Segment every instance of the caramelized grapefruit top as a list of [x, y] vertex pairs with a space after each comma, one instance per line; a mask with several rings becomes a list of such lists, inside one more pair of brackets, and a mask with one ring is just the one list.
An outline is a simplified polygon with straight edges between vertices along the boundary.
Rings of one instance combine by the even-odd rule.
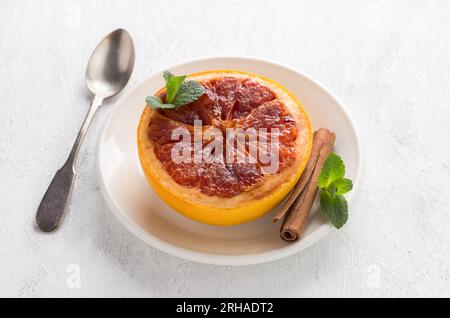
[[[309, 157], [312, 138], [310, 123], [306, 113], [292, 94], [274, 82], [256, 75], [237, 71], [208, 71], [187, 76], [197, 81], [204, 87], [205, 92], [197, 101], [175, 109], [156, 110], [146, 106], [142, 115], [138, 132], [139, 153], [141, 162], [147, 177], [154, 188], [171, 205], [170, 201], [184, 202], [188, 205], [192, 203], [197, 207], [201, 205], [223, 209], [229, 209], [251, 205], [253, 201], [259, 201], [271, 197], [264, 209], [274, 206], [291, 190], [300, 176]], [[190, 162], [175, 163], [171, 156], [172, 149], [179, 140], [172, 140], [171, 135], [175, 128], [183, 127], [194, 135], [194, 120], [202, 120], [203, 131], [212, 126], [217, 128], [225, 134], [227, 128], [258, 129], [267, 129], [267, 138], [270, 142], [274, 128], [278, 128], [277, 135], [279, 142], [279, 164], [276, 173], [265, 174], [264, 169], [268, 164], [258, 156], [251, 162]], [[165, 87], [154, 94], [164, 100], [165, 96]], [[247, 157], [251, 155], [249, 145], [245, 142], [243, 148]], [[272, 151], [263, 147], [258, 143], [259, 153]], [[184, 210], [181, 203], [175, 209]], [[207, 146], [210, 141], [203, 141], [203, 146]], [[225, 141], [223, 152], [227, 151]], [[252, 214], [260, 214], [267, 211]]]

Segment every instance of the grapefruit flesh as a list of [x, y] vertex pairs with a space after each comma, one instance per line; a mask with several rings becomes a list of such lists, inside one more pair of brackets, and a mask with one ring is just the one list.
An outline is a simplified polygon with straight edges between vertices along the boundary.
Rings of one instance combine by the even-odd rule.
[[[145, 174], [149, 182], [162, 199], [173, 208], [184, 215], [201, 222], [218, 225], [232, 225], [252, 220], [266, 213], [279, 203], [293, 187], [300, 176], [309, 157], [312, 138], [311, 127], [306, 112], [292, 95], [277, 83], [253, 74], [234, 71], [210, 71], [187, 76], [198, 81], [206, 91], [197, 101], [174, 109], [163, 109], [155, 110], [145, 106], [138, 130], [138, 143], [139, 157]], [[194, 122], [201, 119], [203, 132], [210, 127], [216, 127], [222, 133], [223, 143], [223, 159], [229, 150], [236, 157], [236, 148], [245, 154], [246, 161], [194, 162], [175, 162], [172, 157], [173, 146], [180, 141], [172, 139], [172, 132], [178, 128], [184, 128], [192, 134], [191, 143], [188, 147], [194, 156]], [[258, 135], [257, 152], [252, 152], [247, 142], [235, 141], [231, 150], [225, 141], [227, 136], [228, 128], [262, 130], [266, 132], [265, 139]], [[271, 149], [270, 140], [276, 136], [279, 142], [276, 146], [278, 153], [279, 164], [275, 173], [267, 174], [265, 168], [271, 165], [258, 154], [270, 155], [276, 149]], [[155, 94], [164, 101], [165, 95], [164, 87]], [[212, 140], [202, 140], [202, 148], [208, 147]]]

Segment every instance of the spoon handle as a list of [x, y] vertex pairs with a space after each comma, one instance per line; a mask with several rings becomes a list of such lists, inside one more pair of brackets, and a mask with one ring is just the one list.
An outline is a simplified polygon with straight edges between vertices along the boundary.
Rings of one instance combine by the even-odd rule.
[[36, 216], [36, 222], [39, 228], [45, 232], [50, 232], [54, 230], [59, 226], [68, 207], [75, 179], [75, 164], [81, 144], [88, 128], [98, 108], [101, 104], [103, 99], [96, 96], [93, 101], [86, 117], [75, 141], [69, 156], [63, 166], [57, 171], [50, 184], [38, 208]]

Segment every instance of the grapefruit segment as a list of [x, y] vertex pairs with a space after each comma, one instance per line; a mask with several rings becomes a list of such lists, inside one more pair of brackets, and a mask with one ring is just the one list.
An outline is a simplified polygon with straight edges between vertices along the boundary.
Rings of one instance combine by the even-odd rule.
[[221, 78], [215, 79], [211, 81], [211, 84], [214, 88], [217, 98], [217, 102], [221, 109], [221, 119], [228, 119], [236, 100], [236, 95], [241, 86], [241, 81], [235, 78], [231, 77], [225, 77]]
[[245, 129], [252, 128], [258, 129], [263, 128], [267, 129], [269, 135], [273, 129], [276, 128], [280, 131], [280, 138], [287, 141], [294, 141], [297, 135], [297, 130], [296, 123], [293, 116], [286, 109], [280, 101], [276, 100], [274, 101], [266, 102], [257, 108], [253, 109], [251, 113], [241, 121], [238, 125]]
[[164, 144], [179, 141], [177, 140], [172, 140], [172, 135], [173, 131], [179, 128], [186, 129], [193, 133], [193, 127], [170, 119], [157, 113], [156, 113], [153, 120], [149, 124], [147, 130], [147, 135], [149, 139], [153, 142], [157, 144]]
[[256, 107], [264, 103], [275, 99], [275, 95], [268, 87], [264, 86], [253, 80], [248, 79], [241, 82], [241, 86], [236, 93], [236, 101], [231, 115], [231, 119], [242, 118], [247, 115]]
[[[262, 128], [267, 130], [266, 136], [262, 135], [258, 136], [258, 141], [262, 141], [258, 145], [258, 153], [267, 155], [268, 156], [274, 151], [271, 147], [272, 136], [276, 135], [280, 146], [276, 148], [279, 154], [279, 170], [281, 170], [292, 163], [295, 159], [296, 151], [296, 146], [295, 142], [298, 132], [297, 126], [293, 116], [278, 99], [273, 101], [267, 102], [252, 110], [249, 115], [240, 121], [237, 126], [242, 128], [245, 130], [251, 128], [258, 130]], [[258, 156], [257, 160], [259, 164], [268, 166], [268, 164], [261, 162], [261, 158]]]
[[174, 162], [168, 164], [166, 169], [171, 177], [179, 184], [188, 187], [197, 187], [201, 181], [206, 168], [202, 164], [188, 163], [172, 163]]
[[171, 119], [176, 122], [179, 122], [184, 124], [193, 125], [195, 120], [201, 120], [209, 124], [209, 117], [203, 116], [199, 110], [195, 104], [190, 104], [183, 106], [183, 112], [179, 112], [179, 110], [175, 109], [162, 109], [158, 110], [160, 113], [169, 119]]
[[260, 169], [257, 164], [243, 163], [233, 163], [233, 171], [237, 178], [239, 183], [240, 188], [240, 192], [246, 191], [250, 190], [253, 186], [257, 184], [261, 181], [263, 177], [260, 171]]
[[201, 181], [200, 186], [200, 191], [208, 195], [219, 195], [222, 197], [231, 197], [239, 193], [239, 183], [237, 178], [232, 169], [229, 165], [217, 163], [213, 163], [207, 167], [207, 171]]

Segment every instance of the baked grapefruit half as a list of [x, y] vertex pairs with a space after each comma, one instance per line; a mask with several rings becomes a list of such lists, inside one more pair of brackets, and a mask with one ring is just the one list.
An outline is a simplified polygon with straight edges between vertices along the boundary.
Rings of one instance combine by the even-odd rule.
[[[235, 225], [253, 220], [265, 214], [275, 207], [292, 189], [300, 177], [310, 156], [312, 140], [312, 132], [309, 119], [304, 109], [292, 94], [276, 82], [254, 74], [230, 70], [217, 70], [188, 75], [187, 79], [196, 81], [204, 87], [204, 94], [192, 103], [174, 109], [154, 109], [146, 106], [140, 118], [138, 130], [138, 153], [143, 170], [148, 181], [156, 193], [171, 207], [183, 215], [194, 220], [211, 225]], [[180, 141], [173, 137], [174, 130], [181, 128], [193, 136], [191, 149], [197, 149], [193, 145], [198, 128], [193, 126], [202, 122], [201, 133], [212, 127], [223, 133], [223, 140], [226, 140], [230, 128], [247, 132], [250, 130], [266, 132], [264, 141], [258, 134], [256, 147], [250, 148], [249, 135], [233, 143], [223, 142], [223, 158], [227, 158], [228, 148], [233, 144], [233, 154], [237, 148], [245, 153], [245, 160], [217, 160], [213, 161], [197, 160], [183, 161], [173, 160], [173, 149]], [[276, 149], [278, 163], [275, 170], [267, 172], [269, 164], [267, 160], [262, 154], [270, 155], [272, 148]], [[163, 87], [155, 95], [164, 101], [166, 91]], [[201, 141], [202, 149], [206, 149], [211, 140], [203, 137]], [[277, 148], [270, 143], [271, 139], [277, 140]]]

